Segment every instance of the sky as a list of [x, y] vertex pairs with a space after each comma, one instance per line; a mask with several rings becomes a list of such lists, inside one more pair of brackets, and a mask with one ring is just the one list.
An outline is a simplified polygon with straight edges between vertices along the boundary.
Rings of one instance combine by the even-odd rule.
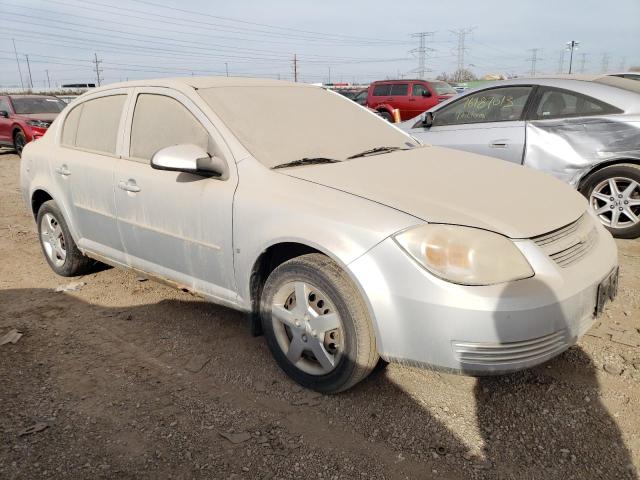
[[[379, 1], [237, 0], [231, 1], [171, 0], [0, 0], [0, 18], [4, 19], [0, 37], [0, 87], [18, 87], [29, 80], [29, 68], [34, 87], [96, 81], [95, 58], [99, 63], [101, 84], [136, 79], [192, 75], [260, 76], [292, 80], [294, 76], [293, 59], [295, 54], [299, 81], [367, 83], [377, 79], [418, 77], [419, 39], [411, 34], [430, 31], [426, 39], [426, 78], [456, 70], [459, 60], [479, 77], [487, 74], [530, 75], [534, 53], [536, 74], [557, 74], [564, 51], [563, 72], [569, 69], [569, 53], [563, 49], [569, 39], [581, 42], [573, 58], [573, 72], [595, 73], [619, 71], [640, 65], [640, 0], [531, 0]], [[459, 36], [453, 32], [466, 31], [462, 60], [458, 57]], [[17, 63], [13, 41], [19, 58]]]

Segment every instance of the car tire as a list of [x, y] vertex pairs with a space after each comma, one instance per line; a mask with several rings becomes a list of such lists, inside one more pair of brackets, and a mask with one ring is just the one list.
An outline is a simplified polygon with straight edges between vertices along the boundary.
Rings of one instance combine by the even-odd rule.
[[[583, 182], [580, 191], [588, 200], [591, 207], [595, 210], [605, 227], [617, 238], [633, 239], [640, 237], [640, 166], [633, 164], [617, 164], [602, 168], [587, 177]], [[612, 182], [616, 190], [612, 192]], [[614, 218], [614, 212], [618, 216]]]
[[65, 219], [55, 201], [51, 200], [42, 204], [37, 215], [37, 226], [41, 248], [48, 263], [52, 270], [60, 276], [69, 277], [81, 275], [88, 273], [95, 261], [84, 255], [77, 247], [70, 233]]
[[386, 120], [391, 123], [393, 123], [393, 117], [389, 112], [385, 111], [378, 111], [380, 117]]
[[[323, 393], [336, 393], [350, 388], [368, 376], [378, 364], [379, 357], [377, 352], [375, 336], [367, 307], [358, 290], [348, 276], [335, 262], [321, 254], [307, 254], [284, 262], [272, 272], [265, 283], [261, 299], [261, 316], [264, 333], [270, 350], [281, 369], [295, 381], [304, 387]], [[298, 298], [301, 291], [305, 301], [300, 305]]]
[[22, 154], [23, 149], [27, 142], [26, 141], [26, 137], [24, 133], [20, 130], [14, 134], [14, 140], [13, 145], [16, 152], [18, 156], [21, 156]]

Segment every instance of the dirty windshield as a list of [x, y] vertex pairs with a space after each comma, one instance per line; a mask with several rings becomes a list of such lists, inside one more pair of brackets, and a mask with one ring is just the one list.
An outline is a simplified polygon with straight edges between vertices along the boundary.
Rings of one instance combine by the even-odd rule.
[[319, 88], [306, 86], [248, 87], [201, 88], [198, 92], [249, 151], [268, 168], [306, 158], [327, 158], [342, 161], [355, 154], [382, 146], [404, 148], [416, 145], [411, 137], [347, 99]]

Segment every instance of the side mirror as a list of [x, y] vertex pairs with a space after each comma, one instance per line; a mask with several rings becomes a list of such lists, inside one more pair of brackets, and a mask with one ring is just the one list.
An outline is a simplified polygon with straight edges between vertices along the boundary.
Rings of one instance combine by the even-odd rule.
[[423, 90], [421, 95], [424, 97], [430, 97], [431, 95], [431, 93], [427, 90]]
[[200, 147], [192, 144], [181, 144], [163, 148], [154, 154], [151, 160], [151, 164], [152, 168], [160, 170], [176, 171], [204, 175], [208, 175], [222, 177], [226, 174], [226, 164], [220, 157], [212, 157]]
[[9, 114], [8, 112], [4, 110], [0, 110], [0, 117], [5, 118], [9, 118]]
[[426, 128], [431, 128], [433, 124], [434, 120], [434, 114], [429, 111], [425, 113], [425, 117], [423, 121], [423, 126]]

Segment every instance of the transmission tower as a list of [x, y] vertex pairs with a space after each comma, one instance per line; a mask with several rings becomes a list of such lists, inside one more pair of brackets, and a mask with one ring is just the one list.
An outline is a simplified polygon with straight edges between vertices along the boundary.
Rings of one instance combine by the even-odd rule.
[[606, 73], [608, 71], [609, 65], [610, 56], [609, 53], [604, 53], [602, 57], [602, 61], [601, 68], [602, 73]]
[[580, 68], [579, 72], [582, 73], [586, 72], [585, 71], [585, 67], [587, 60], [587, 53], [581, 53], [580, 56]]
[[433, 51], [433, 49], [426, 46], [427, 38], [433, 36], [435, 32], [419, 32], [417, 33], [411, 34], [411, 37], [419, 39], [419, 47], [410, 51], [412, 53], [416, 54], [418, 58], [418, 68], [414, 70], [417, 74], [419, 79], [424, 79], [426, 72], [432, 71], [426, 67], [426, 61], [428, 53]]
[[101, 82], [102, 80], [101, 76], [102, 70], [99, 65], [103, 62], [100, 60], [98, 60], [97, 53], [94, 53], [94, 60], [93, 62], [95, 66], [96, 80], [98, 82], [96, 82], [98, 86], [101, 86]]
[[534, 49], [530, 49], [531, 53], [531, 57], [526, 60], [531, 61], [530, 77], [534, 77], [536, 74], [536, 65], [538, 61], [542, 60], [542, 58], [538, 56], [538, 52], [542, 53], [542, 49], [538, 48], [532, 48]]
[[464, 29], [454, 30], [450, 32], [457, 36], [457, 70], [455, 74], [456, 81], [460, 81], [460, 77], [465, 67], [465, 60], [464, 62], [465, 51], [469, 49], [465, 46], [466, 38], [476, 27], [468, 27]]

